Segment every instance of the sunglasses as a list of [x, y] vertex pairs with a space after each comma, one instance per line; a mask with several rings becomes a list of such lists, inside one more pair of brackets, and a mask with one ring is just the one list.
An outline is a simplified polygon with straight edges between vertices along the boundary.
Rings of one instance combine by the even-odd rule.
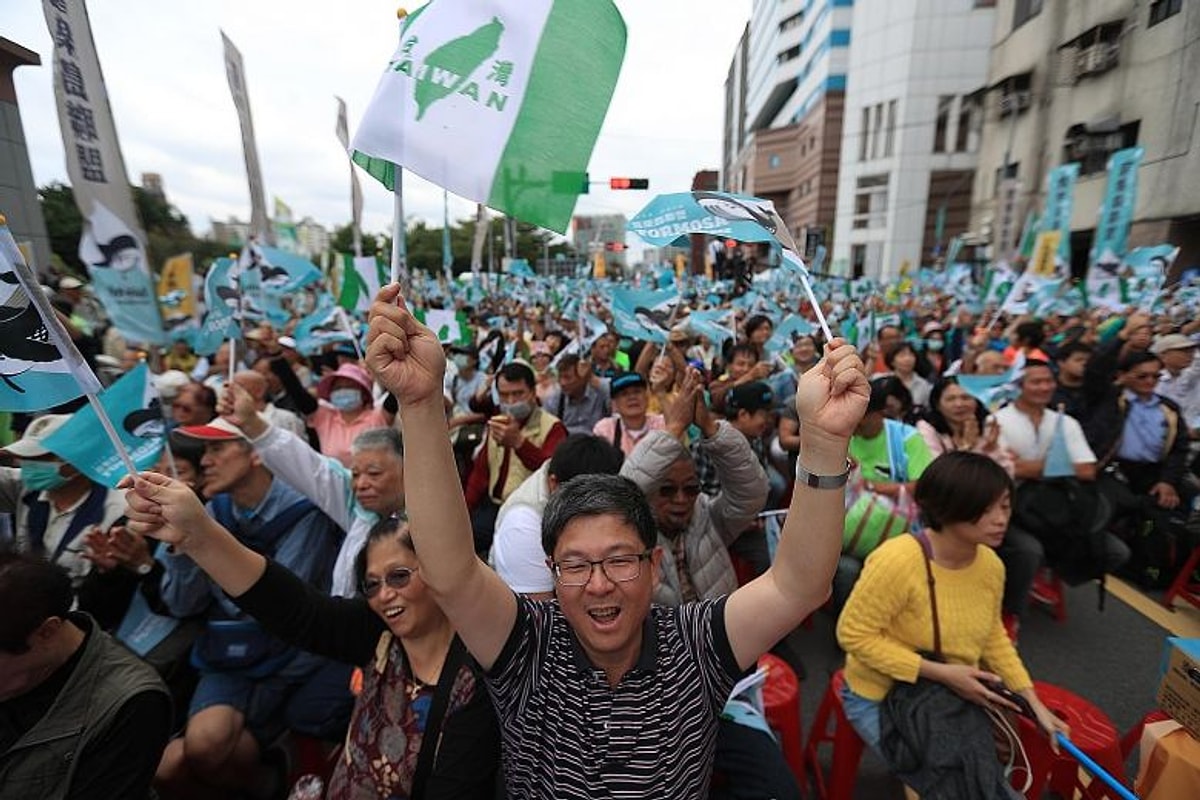
[[658, 495], [664, 499], [670, 499], [682, 492], [685, 496], [693, 499], [699, 495], [702, 487], [698, 484], [687, 484], [683, 486], [675, 486], [670, 484], [666, 484], [658, 487]]
[[360, 588], [363, 595], [369, 599], [377, 595], [385, 583], [390, 588], [398, 590], [408, 585], [416, 568], [397, 567], [388, 571], [382, 579], [376, 578], [367, 578], [362, 581]]

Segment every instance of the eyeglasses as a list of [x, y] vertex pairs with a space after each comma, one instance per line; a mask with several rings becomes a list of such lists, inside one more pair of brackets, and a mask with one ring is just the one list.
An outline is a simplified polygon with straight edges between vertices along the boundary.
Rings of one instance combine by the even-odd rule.
[[385, 583], [391, 589], [399, 590], [408, 585], [416, 568], [396, 567], [387, 572], [383, 579], [373, 578], [367, 578], [362, 581], [360, 588], [363, 595], [368, 599], [372, 598], [379, 593]]
[[682, 492], [685, 497], [693, 499], [699, 495], [702, 487], [698, 484], [688, 484], [681, 486], [677, 486], [669, 484], [664, 484], [658, 488], [658, 495], [664, 499], [670, 499]]
[[649, 558], [652, 551], [646, 550], [639, 554], [617, 555], [598, 560], [568, 560], [551, 563], [552, 569], [559, 585], [569, 587], [580, 587], [589, 584], [595, 567], [599, 565], [604, 576], [613, 583], [627, 582], [637, 579], [641, 572], [641, 562]]

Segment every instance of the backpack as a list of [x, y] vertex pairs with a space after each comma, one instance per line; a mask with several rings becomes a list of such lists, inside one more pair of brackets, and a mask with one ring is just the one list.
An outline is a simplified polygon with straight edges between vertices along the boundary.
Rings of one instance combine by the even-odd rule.
[[1107, 526], [1111, 516], [1111, 505], [1093, 482], [1082, 482], [1075, 478], [1051, 478], [1026, 481], [1018, 487], [1013, 503], [1012, 524], [1036, 537], [1044, 547], [1046, 563], [1069, 584], [1076, 585], [1100, 578], [1102, 596], [1106, 552]]

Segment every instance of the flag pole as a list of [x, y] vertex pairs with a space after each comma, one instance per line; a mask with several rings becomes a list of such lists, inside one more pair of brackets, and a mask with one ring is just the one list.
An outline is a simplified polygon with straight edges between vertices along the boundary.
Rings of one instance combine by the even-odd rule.
[[133, 477], [137, 477], [138, 471], [97, 396], [101, 389], [100, 382], [70, 338], [60, 318], [51, 305], [8, 230], [6, 217], [0, 213], [0, 226], [3, 230], [2, 242], [17, 278], [32, 305], [36, 307], [46, 327], [48, 335], [96, 413], [122, 462]]
[[[395, 169], [393, 195], [394, 200], [393, 219], [393, 236], [390, 279], [392, 283], [399, 283], [407, 273], [406, 256], [406, 231], [403, 200], [403, 169], [398, 163]], [[401, 6], [396, 13], [397, 19], [402, 21], [407, 17], [407, 10]], [[403, 294], [407, 295], [409, 287], [405, 286], [401, 288]]]
[[364, 355], [358, 340], [354, 332], [347, 314], [346, 310], [338, 305], [335, 312], [343, 328], [350, 337], [357, 356], [361, 363], [364, 359]]

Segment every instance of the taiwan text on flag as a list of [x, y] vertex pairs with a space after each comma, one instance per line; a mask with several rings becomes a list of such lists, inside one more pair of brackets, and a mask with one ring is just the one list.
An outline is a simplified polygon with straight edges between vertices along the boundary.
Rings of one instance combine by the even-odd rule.
[[29, 412], [46, 409], [74, 399], [88, 391], [100, 392], [100, 384], [70, 341], [22, 256], [7, 226], [0, 216], [0, 410]]
[[495, 0], [434, 0], [402, 20], [398, 47], [386, 68], [351, 146], [354, 161], [387, 186], [394, 189], [396, 165], [403, 167], [459, 195], [560, 233], [566, 230], [597, 137], [616, 84], [625, 49], [626, 27], [612, 0], [524, 0], [520, 3]]
[[[153, 387], [148, 366], [143, 362], [99, 394], [98, 398], [131, 458], [139, 470], [149, 469], [157, 462], [165, 442], [165, 423], [160, 401]], [[114, 488], [128, 471], [97, 417], [94, 409], [89, 405], [78, 410], [69, 421], [45, 440], [45, 447], [77, 468], [95, 482]]]
[[775, 207], [771, 201], [749, 196], [722, 192], [695, 191], [659, 195], [628, 222], [627, 229], [656, 247], [669, 245], [690, 234], [701, 234], [735, 239], [741, 241], [774, 241], [781, 232]]

